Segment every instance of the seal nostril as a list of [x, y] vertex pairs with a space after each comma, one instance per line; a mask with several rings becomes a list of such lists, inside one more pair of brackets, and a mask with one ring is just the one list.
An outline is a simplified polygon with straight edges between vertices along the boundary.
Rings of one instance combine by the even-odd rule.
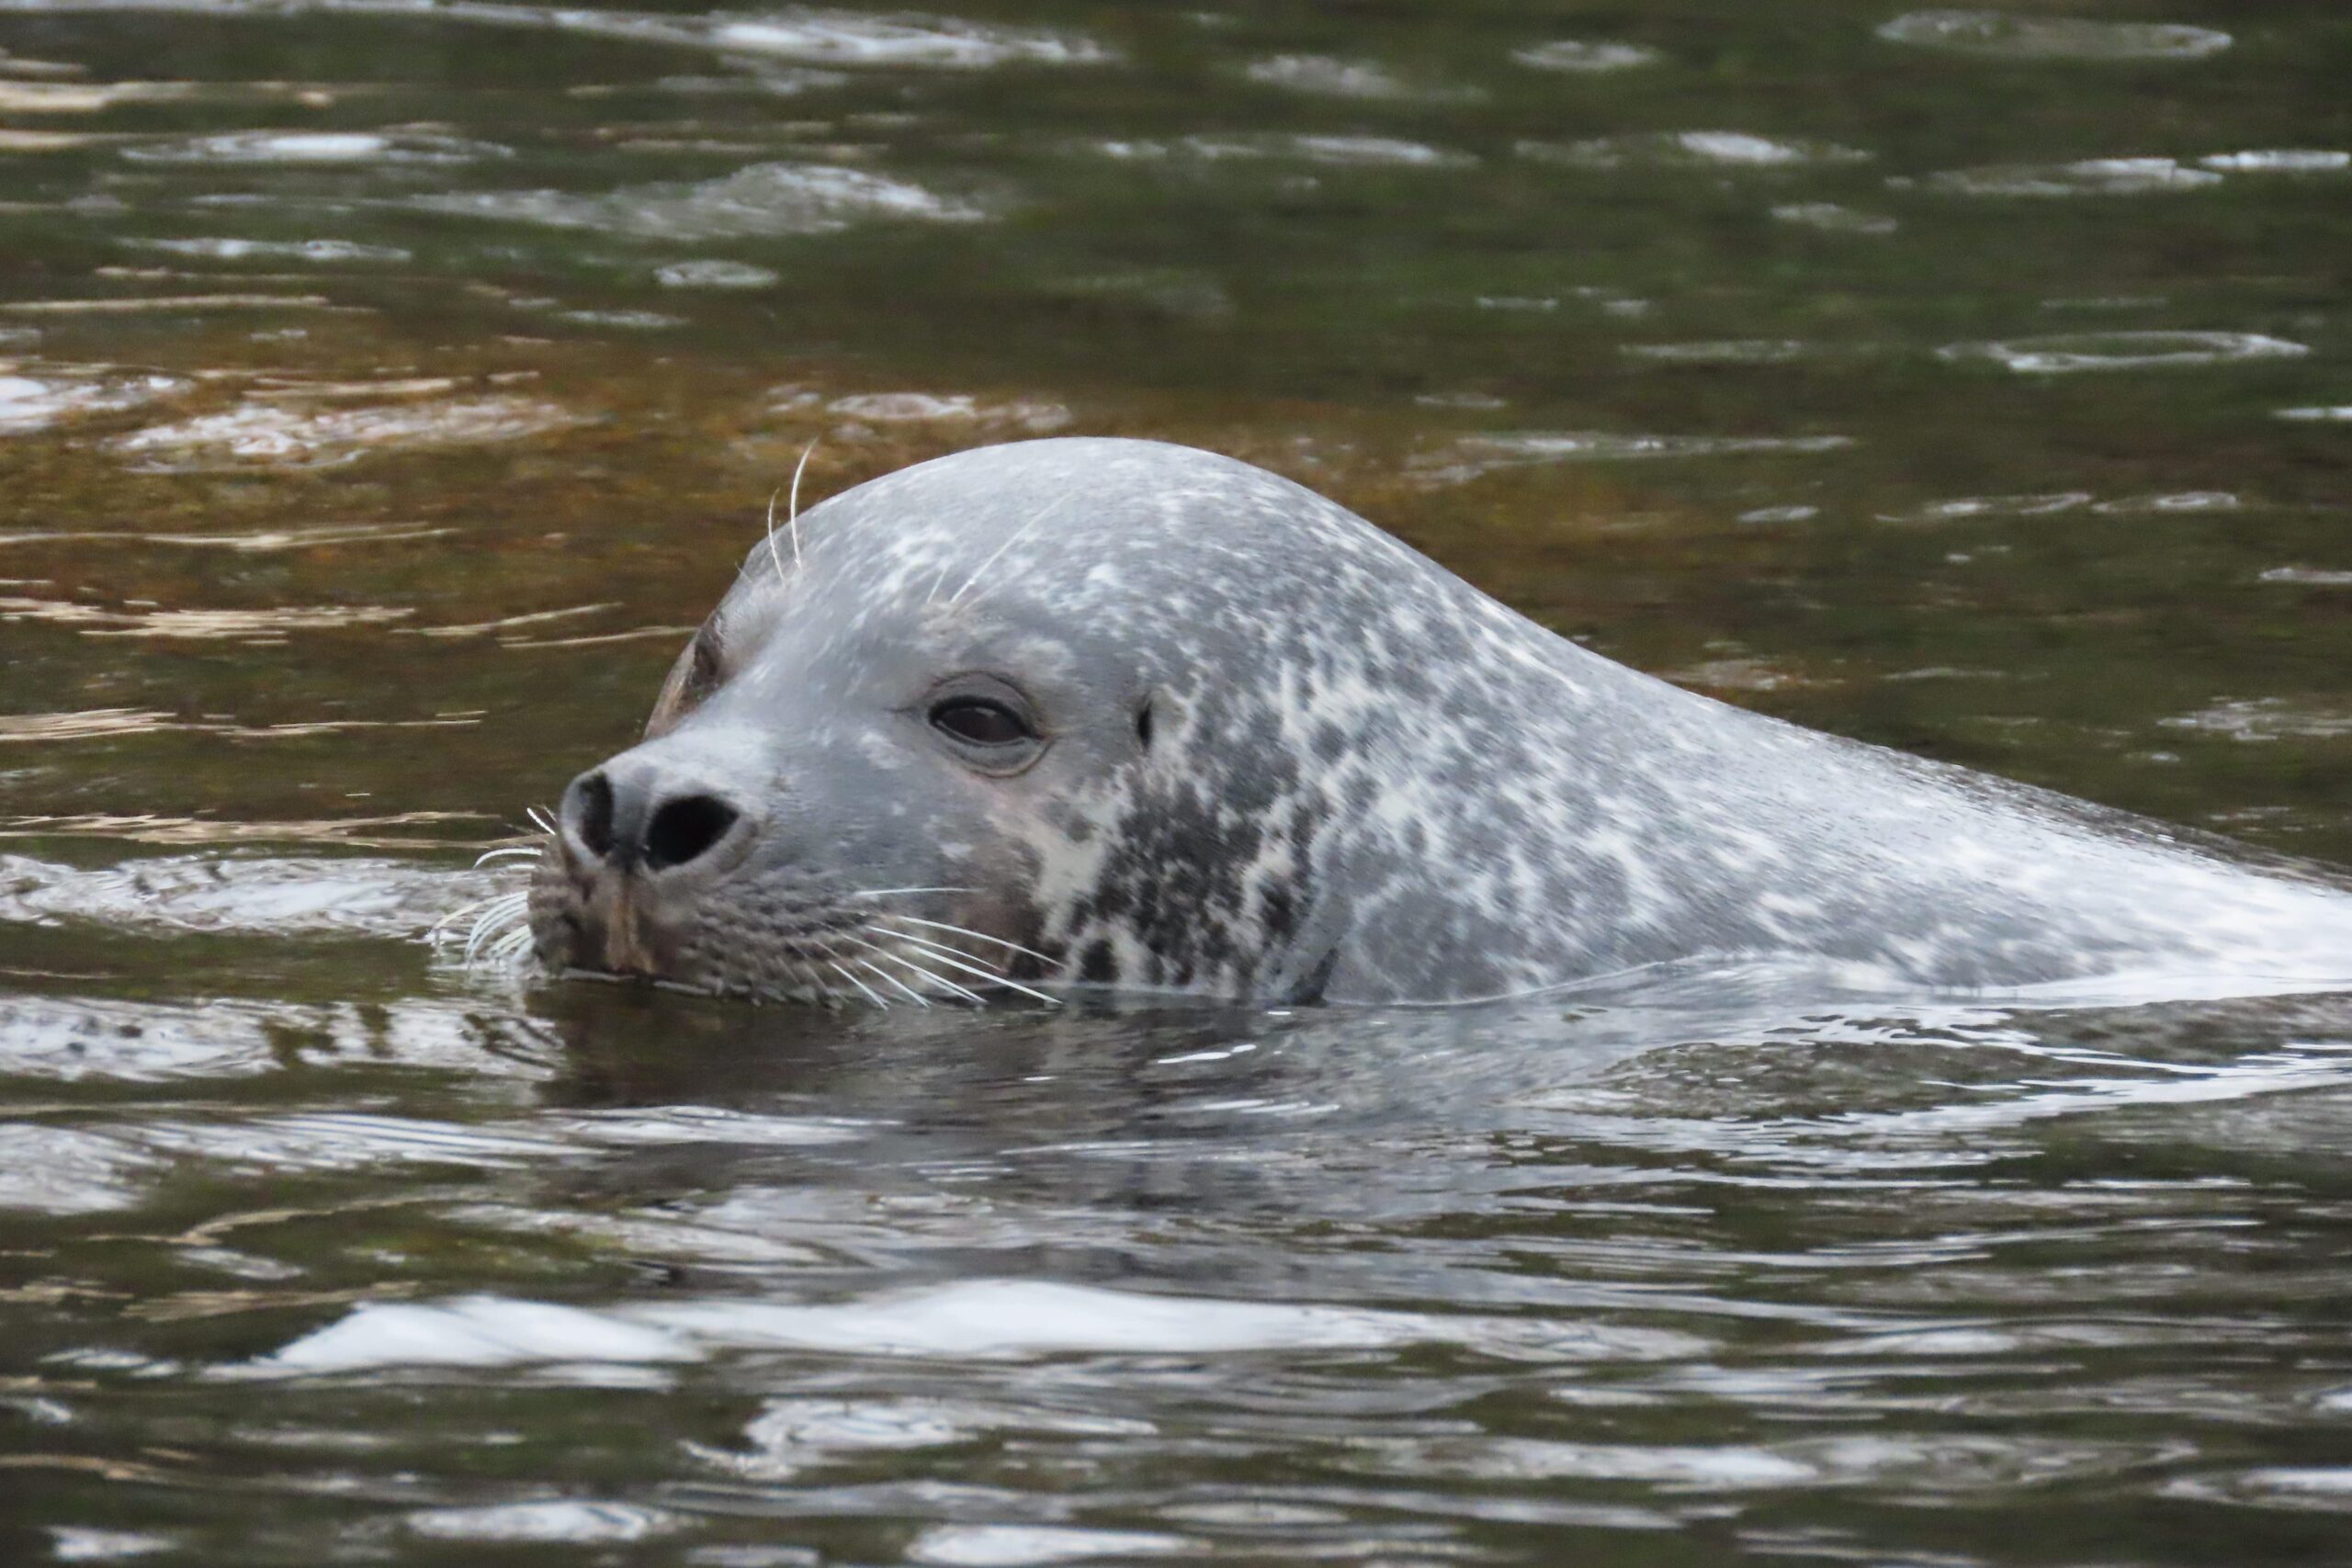
[[598, 771], [575, 784], [576, 808], [573, 829], [582, 846], [600, 861], [610, 857], [614, 845], [614, 797], [612, 786], [604, 773]]
[[666, 802], [655, 813], [646, 830], [644, 863], [649, 870], [659, 870], [693, 862], [715, 846], [741, 817], [737, 809], [712, 796], [694, 795]]

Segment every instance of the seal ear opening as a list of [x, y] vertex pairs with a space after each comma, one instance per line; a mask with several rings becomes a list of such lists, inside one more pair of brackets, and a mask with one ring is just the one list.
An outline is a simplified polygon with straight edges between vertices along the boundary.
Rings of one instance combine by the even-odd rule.
[[1153, 710], [1151, 698], [1147, 696], [1136, 710], [1135, 720], [1135, 731], [1140, 746], [1147, 750], [1151, 747], [1153, 736]]

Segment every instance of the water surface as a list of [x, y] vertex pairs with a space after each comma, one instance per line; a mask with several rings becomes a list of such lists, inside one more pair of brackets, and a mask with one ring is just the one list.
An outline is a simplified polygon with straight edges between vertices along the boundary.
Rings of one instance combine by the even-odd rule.
[[2347, 524], [2352, 21], [2334, 4], [1984, 9], [1842, 4], [1161, 8], [1008, 3], [946, 13], [322, 0], [0, 0], [0, 1552], [16, 1561], [1030, 1564], [1155, 1562], [2229, 1564], [2333, 1561], [2352, 1539], [2352, 1000], [2324, 998], [2052, 1010], [1768, 1003], [1732, 979], [1464, 1013], [1119, 1006], [823, 1014], [585, 986], [546, 987], [419, 940], [452, 907], [509, 885], [469, 863], [635, 727], [808, 442], [813, 495], [968, 444], [1059, 432], [1159, 435], [1228, 450], [1326, 490], [1566, 636], [1718, 697], [2304, 855], [2352, 862], [2352, 538]]

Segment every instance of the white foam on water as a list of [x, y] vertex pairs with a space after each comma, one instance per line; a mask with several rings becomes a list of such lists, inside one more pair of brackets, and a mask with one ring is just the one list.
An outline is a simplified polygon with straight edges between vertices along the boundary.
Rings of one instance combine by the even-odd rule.
[[1198, 1552], [1199, 1544], [1181, 1536], [1154, 1532], [1090, 1529], [1067, 1526], [949, 1524], [927, 1527], [906, 1549], [906, 1561], [936, 1568], [1046, 1568], [1064, 1563], [1127, 1562], [1141, 1558]]
[[2064, 491], [1961, 498], [1927, 503], [1911, 511], [1878, 514], [1877, 521], [1898, 524], [1938, 523], [1979, 519], [2052, 515], [2086, 507], [2096, 499], [2089, 491]]
[[1663, 58], [1659, 51], [1644, 46], [1623, 42], [1562, 39], [1515, 50], [1510, 58], [1517, 63], [1534, 69], [1585, 73], [1614, 72], [1655, 64]]
[[593, 1152], [534, 1129], [503, 1128], [356, 1112], [317, 1111], [221, 1120], [143, 1122], [124, 1135], [143, 1148], [181, 1157], [194, 1156], [235, 1168], [272, 1172], [360, 1170], [390, 1166], [445, 1166], [482, 1170], [537, 1168]]
[[2239, 495], [2224, 491], [2186, 491], [2117, 498], [2098, 502], [2091, 510], [2102, 514], [2217, 513], [2242, 510], [2246, 503]]
[[[204, 854], [129, 859], [104, 868], [74, 866], [0, 853], [0, 922], [52, 924], [71, 919], [150, 935], [237, 931], [280, 936], [372, 935], [402, 939], [421, 935], [439, 919], [473, 901], [519, 886], [519, 880], [489, 871], [457, 872], [408, 860]], [[88, 711], [65, 727], [68, 739], [216, 723], [127, 709]], [[0, 729], [0, 742], [42, 738], [37, 722], [21, 716], [11, 728]], [[228, 732], [241, 739], [266, 739], [269, 728], [228, 722]], [[334, 729], [390, 728], [385, 721], [334, 720]], [[298, 726], [295, 733], [319, 733], [313, 726]], [[223, 830], [252, 824], [220, 823]]]
[[2226, 173], [2303, 175], [2338, 173], [2352, 170], [2352, 151], [2305, 149], [2267, 149], [2206, 155], [2198, 161], [2207, 168]]
[[1786, 364], [1838, 351], [1835, 345], [1795, 340], [1768, 340], [1753, 339], [1694, 342], [1621, 344], [1620, 352], [1628, 357], [1661, 364], [1719, 365]]
[[2096, 20], [2061, 17], [2022, 16], [1989, 10], [1938, 9], [1904, 14], [1879, 26], [1875, 35], [1886, 41], [1989, 57], [2020, 60], [2082, 61], [2196, 60], [2222, 51], [2232, 45], [2231, 34], [2215, 29], [2180, 24]]
[[9, 373], [0, 366], [0, 435], [38, 431], [68, 418], [120, 412], [187, 389], [189, 383], [173, 377], [105, 372], [31, 375]]
[[877, 17], [854, 12], [794, 9], [761, 16], [714, 14], [709, 22], [708, 42], [731, 52], [770, 55], [819, 65], [919, 67], [973, 70], [1016, 64], [1061, 66], [1101, 63], [1114, 58], [1110, 51], [1083, 36], [1039, 28], [982, 24], [935, 17]]
[[1447, 86], [1408, 79], [1375, 62], [1321, 55], [1284, 54], [1250, 62], [1240, 73], [1246, 79], [1259, 85], [1315, 96], [1369, 101], [1438, 103], [1464, 101], [1481, 96], [1474, 88]]
[[223, 237], [129, 239], [120, 242], [130, 247], [213, 260], [236, 261], [257, 260], [318, 263], [405, 262], [413, 259], [413, 253], [401, 247], [330, 239], [298, 241], [274, 241]]
[[630, 1317], [712, 1345], [752, 1349], [790, 1349], [866, 1355], [998, 1358], [1063, 1354], [1199, 1354], [1289, 1348], [1366, 1348], [1396, 1344], [1425, 1337], [1430, 1326], [1400, 1314], [1359, 1309], [1144, 1294], [1041, 1280], [980, 1280], [837, 1304], [780, 1304], [753, 1301], [707, 1301], [633, 1308]]
[[800, 1147], [834, 1145], [861, 1139], [872, 1130], [868, 1126], [844, 1121], [771, 1115], [711, 1107], [688, 1105], [584, 1111], [547, 1123], [568, 1136], [584, 1143], [620, 1147], [717, 1144], [736, 1147]]
[[1366, 135], [1320, 135], [1272, 132], [1191, 135], [1173, 141], [1108, 141], [1092, 143], [1091, 149], [1121, 160], [1146, 161], [1176, 157], [1208, 161], [1290, 161], [1336, 166], [1371, 166], [1406, 168], [1461, 168], [1476, 164], [1474, 156], [1404, 139]]
[[1533, 1323], [1513, 1317], [1440, 1316], [1376, 1309], [1149, 1294], [1043, 1280], [979, 1279], [824, 1304], [718, 1298], [633, 1304], [599, 1311], [494, 1296], [473, 1296], [435, 1303], [372, 1303], [258, 1360], [219, 1369], [214, 1375], [235, 1378], [366, 1372], [400, 1368], [538, 1365], [558, 1370], [600, 1363], [680, 1364], [724, 1352], [799, 1351], [859, 1356], [996, 1359], [1077, 1354], [1188, 1356], [1278, 1349], [1350, 1349], [1437, 1342], [1510, 1359], [1673, 1358], [1701, 1352], [1705, 1342], [1669, 1331]]
[[2299, 586], [2333, 587], [2352, 586], [2352, 570], [2314, 569], [2299, 567], [2285, 567], [2267, 570], [2258, 574], [2257, 581]]
[[51, 1527], [51, 1556], [58, 1562], [119, 1562], [177, 1550], [181, 1542], [172, 1536], [147, 1532], [83, 1527]]
[[300, 469], [340, 466], [373, 454], [395, 450], [502, 443], [542, 435], [586, 423], [582, 417], [548, 402], [511, 396], [492, 396], [357, 408], [308, 409], [274, 404], [251, 405], [133, 432], [111, 442], [112, 448], [142, 471], [180, 472], [247, 468]]
[[1514, 144], [1518, 154], [1532, 161], [1597, 169], [1638, 168], [1681, 168], [1735, 170], [1779, 169], [1859, 163], [1875, 155], [1866, 151], [1821, 141], [1777, 138], [1728, 130], [1634, 133], [1567, 142], [1523, 141]]
[[401, 1367], [508, 1366], [537, 1362], [592, 1363], [602, 1361], [660, 1364], [698, 1359], [696, 1348], [680, 1336], [584, 1309], [483, 1295], [431, 1304], [380, 1303], [362, 1304], [338, 1321], [245, 1368], [224, 1369], [220, 1375], [309, 1375], [377, 1371]]
[[996, 404], [984, 403], [970, 394], [940, 395], [918, 392], [854, 394], [835, 399], [826, 405], [828, 412], [854, 420], [875, 423], [1009, 423], [1040, 435], [1067, 426], [1074, 418], [1069, 409], [1059, 403], [1023, 400]]
[[2158, 720], [2164, 728], [2224, 736], [2243, 742], [2264, 743], [2288, 739], [2335, 739], [2352, 735], [2352, 709], [2293, 702], [2278, 697], [2225, 700], [2196, 712]]
[[2310, 349], [2301, 344], [2250, 333], [2181, 331], [2152, 331], [2062, 334], [2012, 340], [1948, 344], [1935, 352], [1949, 362], [1987, 358], [2023, 374], [2059, 374], [2095, 371], [2206, 367], [2308, 355]]
[[1866, 212], [1831, 202], [1805, 202], [1778, 205], [1770, 209], [1771, 217], [1778, 221], [1820, 230], [1827, 232], [1881, 236], [1896, 232], [1899, 220], [1890, 216]]
[[2135, 156], [2084, 160], [2062, 164], [1992, 165], [1932, 174], [1922, 182], [1928, 190], [1981, 197], [2064, 197], [2095, 196], [2129, 196], [2206, 189], [2222, 183], [2224, 176], [2216, 171], [2188, 166], [2170, 157]]
[[695, 259], [666, 265], [655, 270], [655, 280], [665, 288], [754, 289], [771, 287], [780, 280], [779, 274], [767, 267], [721, 259]]
[[127, 103], [171, 102], [192, 96], [198, 89], [194, 83], [123, 81], [108, 83], [0, 80], [0, 113], [25, 115], [96, 113]]
[[513, 156], [511, 150], [500, 145], [444, 135], [410, 132], [303, 131], [254, 130], [222, 133], [125, 148], [122, 156], [136, 162], [307, 165], [379, 164], [450, 165]]
[[698, 183], [659, 182], [594, 196], [548, 189], [435, 194], [414, 198], [413, 206], [437, 213], [676, 241], [831, 233], [871, 220], [976, 222], [988, 215], [978, 205], [905, 181], [860, 170], [817, 164], [775, 163], [752, 165], [714, 180]]
[[1810, 455], [1843, 450], [1855, 445], [1853, 438], [1836, 434], [1800, 436], [1755, 436], [1624, 434], [1606, 432], [1528, 432], [1464, 436], [1442, 452], [1411, 460], [1407, 466], [1426, 483], [1458, 483], [1505, 468], [1558, 462], [1672, 459], [1744, 455]]
[[0, 1123], [0, 1208], [61, 1215], [97, 1213], [131, 1207], [144, 1197], [144, 1177], [163, 1171], [164, 1163], [153, 1156], [104, 1136], [70, 1128], [13, 1122]]
[[769, 1401], [745, 1428], [742, 1448], [726, 1449], [694, 1443], [688, 1449], [700, 1460], [738, 1477], [771, 1481], [790, 1479], [824, 1465], [861, 1455], [961, 1445], [995, 1432], [1101, 1437], [1148, 1437], [1159, 1429], [1148, 1420], [1076, 1413], [1054, 1408], [920, 1397], [879, 1398], [789, 1397]]
[[670, 330], [689, 324], [685, 318], [663, 312], [631, 309], [577, 309], [556, 311], [554, 318], [582, 325], [613, 327], [628, 331], [658, 331]]
[[268, 20], [300, 15], [373, 16], [503, 28], [543, 29], [733, 55], [752, 55], [840, 66], [975, 70], [1011, 65], [1084, 65], [1109, 62], [1116, 55], [1091, 39], [1068, 32], [910, 14], [882, 17], [844, 10], [793, 6], [768, 12], [718, 11], [701, 16], [537, 6], [493, 0], [0, 0], [0, 14], [152, 13]]
[[668, 1511], [625, 1503], [565, 1498], [472, 1506], [418, 1510], [403, 1515], [401, 1523], [409, 1533], [437, 1540], [598, 1546], [640, 1541], [676, 1531], [684, 1521]]

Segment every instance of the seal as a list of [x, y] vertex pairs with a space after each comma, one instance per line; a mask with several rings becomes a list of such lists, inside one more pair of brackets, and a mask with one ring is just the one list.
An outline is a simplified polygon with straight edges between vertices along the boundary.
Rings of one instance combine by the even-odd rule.
[[1453, 1002], [1521, 995], [1657, 967], [1800, 962], [1863, 986], [2030, 988], [2119, 975], [2226, 976], [2229, 990], [2326, 988], [2352, 978], [2352, 895], [2312, 874], [2230, 859], [2143, 820], [1745, 712], [1616, 664], [1535, 625], [1329, 500], [1241, 461], [1156, 442], [1068, 437], [979, 448], [900, 470], [831, 498], [759, 547], [674, 666], [639, 743], [568, 786], [527, 896], [528, 939], [544, 966], [663, 980], [707, 991], [904, 1003], [1102, 985], [1284, 1001]]

